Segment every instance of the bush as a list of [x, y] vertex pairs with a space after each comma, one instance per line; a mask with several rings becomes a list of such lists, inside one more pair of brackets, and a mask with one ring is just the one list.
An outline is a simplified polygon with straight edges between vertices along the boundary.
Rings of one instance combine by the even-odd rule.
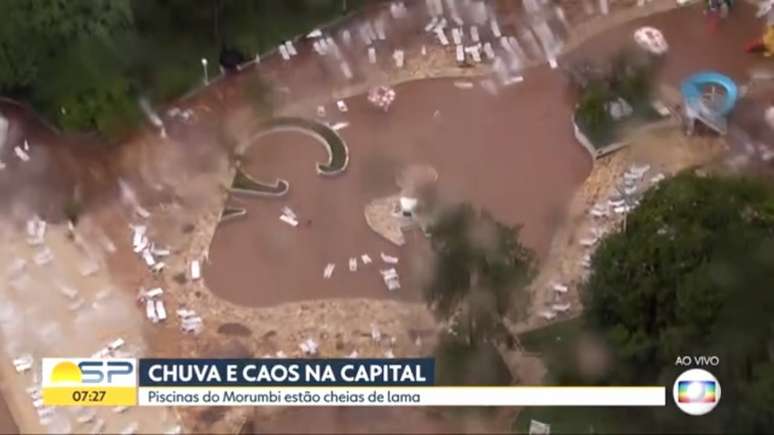
[[67, 219], [75, 225], [78, 223], [78, 220], [83, 210], [83, 206], [81, 202], [75, 199], [70, 199], [65, 202], [63, 208], [63, 212], [66, 219]]
[[446, 334], [442, 336], [439, 344], [435, 351], [436, 363], [436, 381], [437, 385], [500, 386], [512, 384], [515, 380], [497, 348], [489, 342], [482, 342], [470, 344], [458, 337]]

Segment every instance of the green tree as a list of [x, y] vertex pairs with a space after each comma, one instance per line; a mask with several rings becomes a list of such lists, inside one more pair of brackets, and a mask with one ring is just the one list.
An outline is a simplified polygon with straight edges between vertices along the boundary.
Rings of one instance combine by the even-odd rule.
[[536, 261], [533, 253], [519, 243], [519, 227], [503, 225], [486, 212], [477, 212], [468, 204], [461, 204], [444, 212], [430, 229], [432, 249], [435, 255], [435, 268], [432, 281], [425, 289], [426, 300], [437, 316], [452, 323], [455, 333], [471, 345], [486, 341], [495, 342], [509, 336], [503, 324], [503, 318], [511, 309], [515, 298], [525, 299], [527, 294], [523, 290], [535, 275]]
[[[618, 363], [606, 379], [612, 383], [671, 383], [677, 373], [674, 362], [678, 355], [720, 355], [721, 365], [714, 371], [722, 384], [724, 401], [699, 430], [757, 432], [770, 430], [774, 417], [771, 401], [774, 396], [774, 292], [771, 284], [774, 280], [774, 188], [763, 182], [749, 179], [705, 177], [684, 173], [646, 193], [639, 207], [629, 217], [626, 229], [611, 235], [603, 241], [592, 259], [593, 270], [585, 289], [587, 316], [590, 326], [604, 335]], [[678, 412], [657, 413], [659, 424], [671, 430], [698, 430], [694, 419], [691, 425]]]
[[132, 19], [128, 0], [6, 0], [0, 3], [0, 14], [3, 18], [3, 24], [0, 28], [0, 88], [3, 92], [27, 88], [41, 79], [40, 71], [62, 51], [85, 40], [108, 40], [130, 28]]

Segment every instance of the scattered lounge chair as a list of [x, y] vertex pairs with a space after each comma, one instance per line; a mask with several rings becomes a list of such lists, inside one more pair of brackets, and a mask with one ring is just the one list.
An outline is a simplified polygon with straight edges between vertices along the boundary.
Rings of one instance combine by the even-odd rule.
[[484, 53], [489, 60], [493, 60], [496, 56], [496, 55], [492, 46], [490, 42], [486, 42], [485, 44], [484, 42], [483, 49]]
[[290, 56], [296, 56], [298, 53], [292, 41], [289, 40], [285, 42], [285, 46], [287, 51]]
[[473, 24], [470, 28], [470, 30], [471, 40], [476, 43], [480, 42], [480, 37], [478, 29], [478, 27], [474, 25]]
[[382, 252], [383, 253], [380, 253], [381, 258], [385, 263], [392, 264], [397, 264], [400, 260], [396, 257], [388, 255]]
[[150, 299], [146, 301], [146, 317], [154, 323], [158, 323], [158, 318], [154, 301]]
[[151, 289], [146, 292], [145, 295], [146, 298], [151, 299], [159, 297], [164, 293], [163, 289], [159, 287], [158, 287]]
[[350, 272], [356, 272], [357, 270], [357, 258], [355, 257], [351, 257], [349, 260], [348, 264]]
[[288, 61], [290, 58], [287, 48], [284, 44], [282, 44], [277, 47], [281, 56], [284, 61]]
[[115, 351], [122, 347], [125, 343], [125, 341], [123, 338], [119, 337], [113, 341], [108, 344], [108, 348], [112, 351]]
[[200, 262], [197, 260], [193, 260], [190, 264], [190, 271], [191, 277], [190, 275], [191, 280], [197, 280], [201, 278], [201, 273]]
[[165, 307], [163, 301], [159, 299], [155, 300], [155, 308], [158, 320], [162, 321], [166, 320], [167, 316]]
[[456, 28], [452, 28], [451, 30], [452, 38], [453, 43], [458, 46], [462, 44], [462, 37], [460, 29]]
[[323, 275], [324, 279], [328, 279], [332, 276], [335, 269], [335, 264], [331, 263], [327, 264], [324, 270]]
[[309, 338], [303, 342], [299, 344], [299, 347], [305, 355], [313, 355], [317, 354], [319, 346], [318, 343], [311, 338]]

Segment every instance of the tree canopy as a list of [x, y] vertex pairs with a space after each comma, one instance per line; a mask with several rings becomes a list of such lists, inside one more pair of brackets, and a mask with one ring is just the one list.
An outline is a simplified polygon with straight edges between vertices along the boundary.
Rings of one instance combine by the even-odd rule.
[[434, 312], [442, 319], [454, 320], [456, 331], [471, 343], [497, 339], [503, 332], [502, 318], [508, 313], [515, 298], [525, 299], [526, 293], [522, 291], [535, 275], [536, 261], [533, 253], [519, 242], [519, 227], [506, 225], [496, 221], [490, 214], [474, 210], [469, 204], [462, 204], [451, 208], [444, 212], [430, 229], [432, 246], [436, 262], [432, 281], [425, 289], [425, 297]]
[[[774, 301], [774, 188], [758, 180], [738, 178], [704, 177], [684, 173], [646, 193], [639, 207], [629, 216], [626, 229], [606, 237], [592, 259], [592, 271], [585, 290], [587, 322], [604, 335], [618, 363], [605, 380], [618, 384], [671, 383], [679, 369], [675, 367], [676, 357], [682, 355], [719, 355], [721, 366], [712, 369], [723, 387], [723, 399], [701, 430], [747, 432], [771, 430], [774, 418]], [[683, 430], [696, 429], [696, 424], [690, 425], [673, 413], [662, 417], [667, 428]]]
[[[139, 121], [138, 97], [145, 96], [155, 103], [166, 102], [187, 92], [202, 79], [200, 58], [208, 58], [212, 76], [218, 70], [218, 53], [224, 49], [236, 49], [250, 58], [285, 39], [304, 32], [342, 13], [341, 2], [336, 0], [292, 0], [280, 2], [268, 2], [261, 0], [208, 0], [195, 2], [179, 0], [6, 0], [0, 3], [3, 24], [0, 28], [0, 93], [30, 103], [57, 125], [67, 130], [94, 130], [109, 134], [125, 131]], [[349, 7], [357, 7], [362, 1], [347, 2]]]

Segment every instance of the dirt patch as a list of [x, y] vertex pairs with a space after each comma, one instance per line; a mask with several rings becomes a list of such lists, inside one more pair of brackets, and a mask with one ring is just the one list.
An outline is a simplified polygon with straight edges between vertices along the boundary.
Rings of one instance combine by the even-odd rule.
[[217, 330], [218, 334], [240, 337], [249, 337], [253, 332], [246, 326], [239, 323], [224, 323], [219, 326]]

